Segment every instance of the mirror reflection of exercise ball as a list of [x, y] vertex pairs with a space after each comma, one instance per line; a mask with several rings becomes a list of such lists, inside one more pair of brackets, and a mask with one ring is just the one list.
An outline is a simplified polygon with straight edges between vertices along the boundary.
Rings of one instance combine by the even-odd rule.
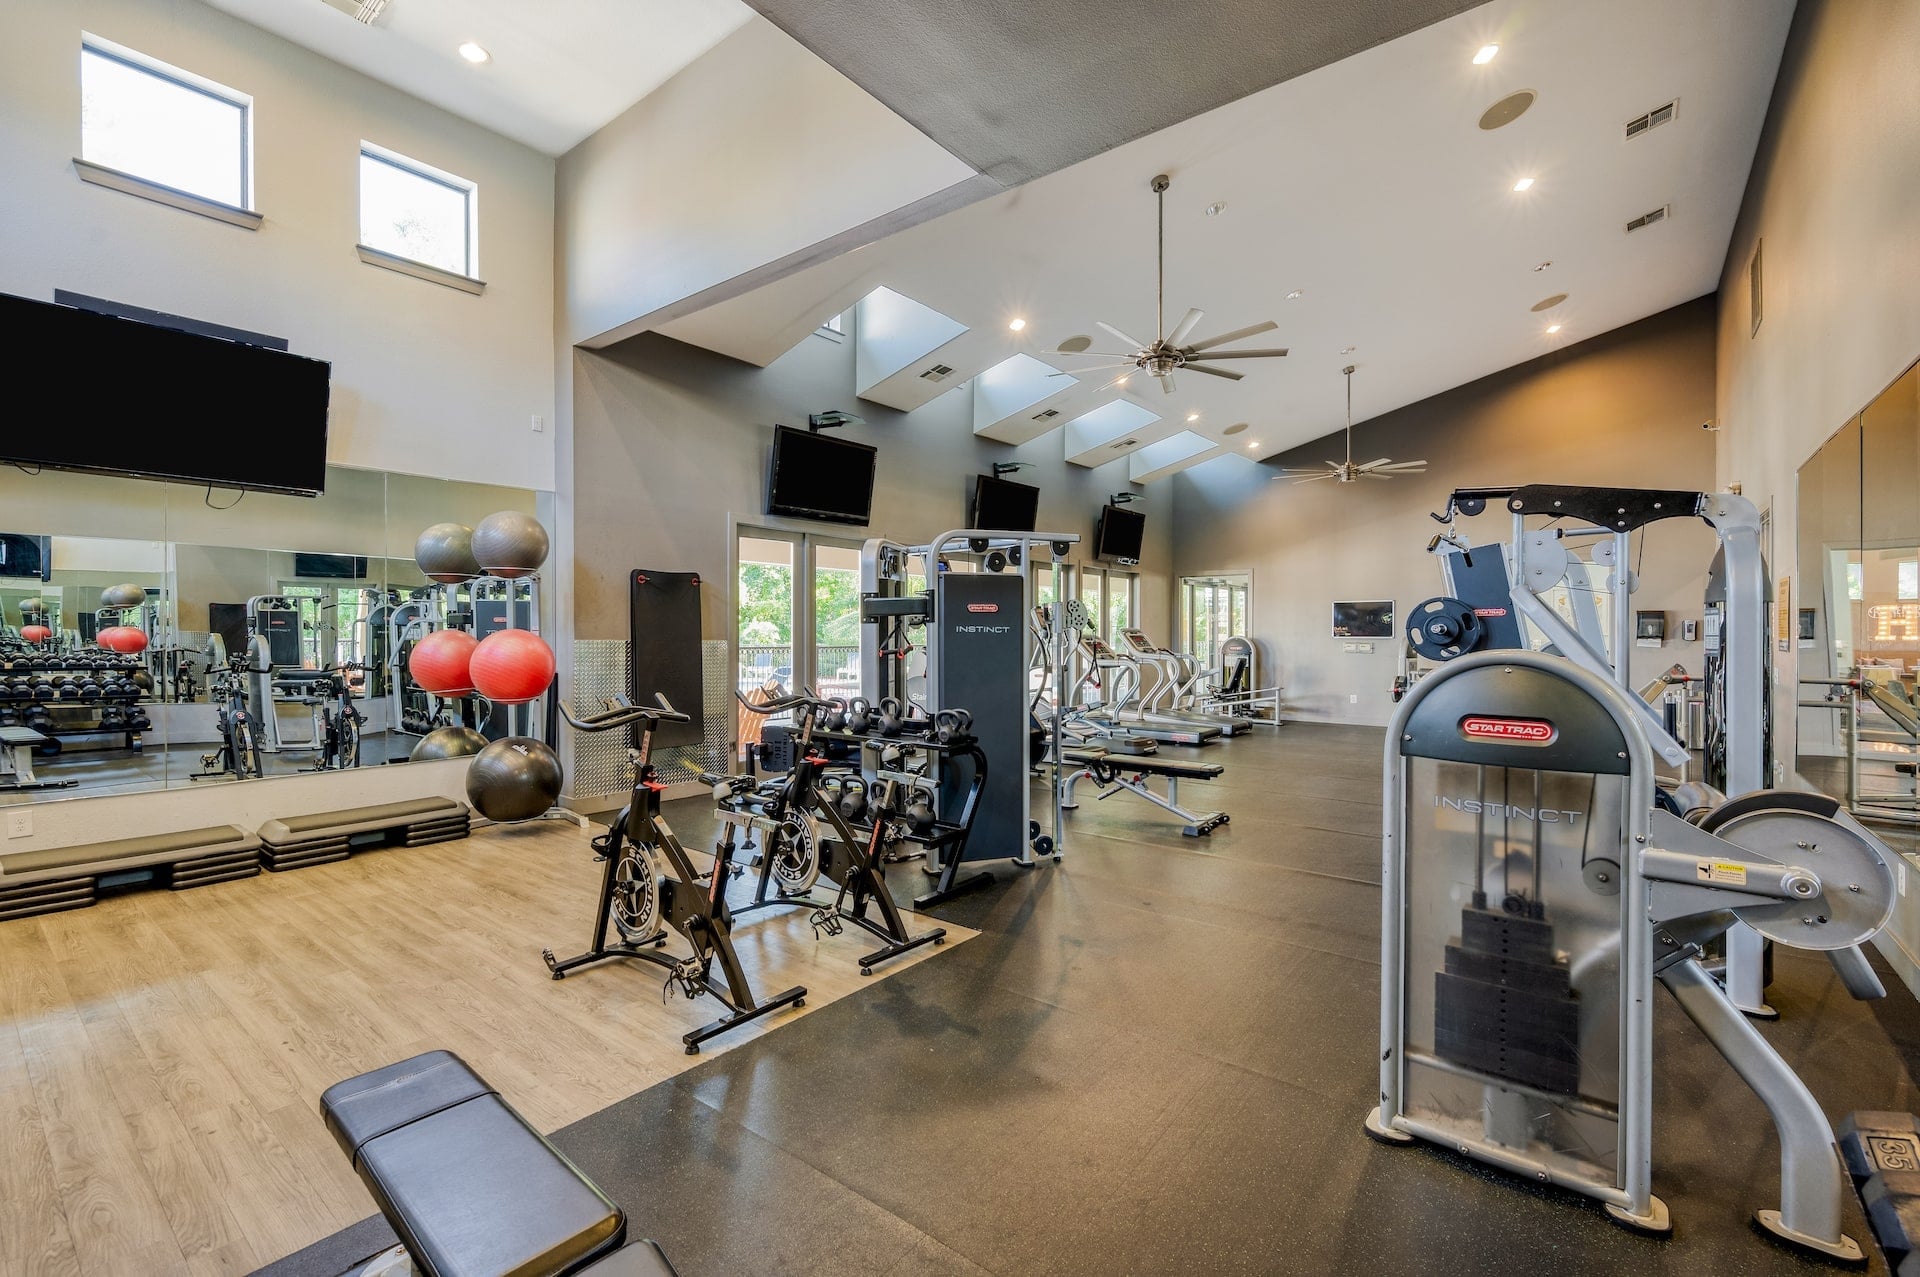
[[464, 726], [444, 726], [429, 732], [416, 743], [409, 755], [410, 761], [426, 761], [476, 755], [486, 747], [488, 742], [480, 732]]
[[21, 600], [18, 605], [21, 618], [25, 619], [39, 616], [44, 613], [46, 607], [42, 599], [29, 597]]
[[100, 607], [105, 608], [129, 608], [143, 606], [147, 599], [146, 589], [138, 584], [124, 583], [105, 588], [102, 593]]
[[29, 643], [43, 643], [52, 637], [52, 630], [44, 625], [30, 624], [22, 627], [21, 632], [22, 639]]
[[463, 524], [444, 522], [429, 526], [416, 540], [415, 560], [422, 573], [431, 580], [444, 584], [460, 583], [478, 575], [480, 570], [473, 553], [473, 529]]
[[550, 550], [550, 539], [544, 527], [533, 517], [517, 511], [502, 511], [486, 517], [474, 529], [472, 539], [473, 556], [483, 571], [490, 575], [506, 578], [525, 576], [536, 572], [545, 562]]
[[99, 630], [95, 640], [98, 645], [107, 650], [124, 654], [136, 654], [145, 650], [149, 644], [146, 634], [135, 626], [112, 626]]
[[561, 793], [564, 777], [557, 754], [543, 742], [529, 737], [510, 737], [490, 743], [471, 762], [466, 779], [466, 792], [472, 806], [486, 818], [503, 824], [539, 817], [554, 805]]
[[472, 635], [462, 630], [442, 629], [430, 633], [413, 645], [407, 658], [408, 672], [423, 690], [438, 696], [465, 696], [473, 691], [470, 669], [471, 658], [479, 643]]

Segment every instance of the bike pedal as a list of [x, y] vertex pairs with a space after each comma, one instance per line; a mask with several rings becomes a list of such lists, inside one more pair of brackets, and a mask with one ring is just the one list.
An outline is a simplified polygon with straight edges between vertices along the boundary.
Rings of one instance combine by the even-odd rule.
[[836, 914], [822, 908], [811, 914], [809, 920], [818, 937], [821, 933], [831, 938], [839, 935], [844, 931], [844, 926]]

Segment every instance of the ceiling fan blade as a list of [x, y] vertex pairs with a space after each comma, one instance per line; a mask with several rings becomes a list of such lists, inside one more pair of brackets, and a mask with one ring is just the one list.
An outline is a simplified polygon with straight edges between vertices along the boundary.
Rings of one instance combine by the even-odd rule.
[[1190, 359], [1211, 361], [1228, 359], [1285, 357], [1289, 353], [1287, 348], [1267, 348], [1263, 349], [1221, 351], [1192, 355]]
[[1156, 374], [1157, 378], [1165, 394], [1172, 395], [1175, 391], [1175, 386], [1173, 378], [1171, 374]]
[[1335, 472], [1327, 471], [1294, 480], [1295, 484], [1313, 482], [1323, 480], [1339, 478]]
[[1243, 379], [1244, 375], [1230, 370], [1214, 368], [1198, 363], [1188, 363], [1182, 365], [1183, 370], [1200, 373], [1237, 381]]
[[1113, 326], [1102, 321], [1096, 321], [1096, 326], [1118, 339], [1124, 344], [1139, 350], [1145, 350], [1148, 344], [1139, 341]]
[[1425, 471], [1428, 465], [1425, 460], [1400, 462], [1377, 467], [1383, 472], [1416, 473]]
[[1077, 357], [1117, 359], [1135, 359], [1135, 352], [1104, 352], [1091, 350], [1081, 351], [1056, 350], [1047, 353], [1070, 358]]
[[1130, 369], [1137, 369], [1138, 364], [1131, 360], [1079, 367], [1066, 371], [1058, 371], [1048, 374], [1049, 377], [1064, 377], [1075, 376], [1102, 371], [1121, 368]]
[[1389, 466], [1393, 464], [1391, 458], [1383, 457], [1359, 465], [1357, 469], [1365, 471]]
[[1179, 346], [1204, 317], [1204, 312], [1196, 308], [1190, 308], [1174, 329], [1166, 338], [1167, 343], [1174, 346]]
[[[1278, 473], [1288, 475], [1298, 475], [1311, 474], [1318, 475], [1332, 472], [1330, 471], [1323, 471], [1315, 467], [1280, 467]], [[1338, 463], [1326, 463], [1330, 466]]]
[[1188, 352], [1201, 351], [1276, 329], [1279, 324], [1269, 320], [1238, 330], [1223, 334], [1195, 343], [1185, 348]]
[[1358, 478], [1374, 479], [1386, 481], [1395, 477], [1391, 474], [1368, 471], [1360, 471], [1357, 476]]

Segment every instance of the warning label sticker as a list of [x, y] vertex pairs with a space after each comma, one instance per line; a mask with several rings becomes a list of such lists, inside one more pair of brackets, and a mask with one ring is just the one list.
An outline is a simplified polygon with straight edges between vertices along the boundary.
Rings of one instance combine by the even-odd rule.
[[1696, 877], [1699, 882], [1725, 885], [1744, 886], [1747, 882], [1747, 871], [1744, 865], [1734, 862], [1726, 862], [1710, 860], [1701, 860], [1696, 862]]

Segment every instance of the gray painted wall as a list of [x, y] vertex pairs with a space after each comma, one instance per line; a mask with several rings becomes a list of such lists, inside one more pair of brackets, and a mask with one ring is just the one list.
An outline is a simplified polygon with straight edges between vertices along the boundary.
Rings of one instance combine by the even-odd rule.
[[[763, 522], [766, 465], [774, 423], [805, 426], [807, 413], [842, 407], [867, 421], [840, 433], [880, 448], [872, 524], [867, 530], [813, 524], [821, 534], [857, 539], [879, 534], [901, 542], [928, 538], [965, 523], [972, 474], [987, 471], [994, 461], [1032, 460], [1037, 466], [1014, 477], [1042, 488], [1041, 528], [1091, 535], [1093, 518], [1108, 495], [1128, 488], [1124, 458], [1095, 470], [1066, 465], [1052, 436], [1015, 449], [972, 436], [970, 388], [963, 386], [906, 415], [854, 397], [854, 343], [815, 336], [763, 370], [650, 333], [600, 352], [574, 351], [571, 426], [574, 538], [571, 561], [574, 635], [585, 640], [626, 637], [626, 573], [635, 567], [698, 571], [712, 586], [704, 591], [704, 630], [709, 639], [728, 636], [729, 518]], [[1148, 538], [1141, 571], [1142, 612], [1150, 633], [1167, 633], [1173, 514], [1164, 485], [1147, 496]]]
[[[1518, 483], [1571, 483], [1695, 489], [1713, 488], [1714, 436], [1700, 427], [1713, 416], [1715, 303], [1711, 295], [1355, 426], [1355, 458], [1429, 459], [1426, 475], [1383, 482], [1294, 484], [1274, 477], [1278, 466], [1312, 466], [1341, 455], [1338, 435], [1254, 465], [1237, 458], [1219, 458], [1173, 478], [1175, 576], [1244, 569], [1253, 573], [1253, 634], [1264, 644], [1264, 668], [1284, 684], [1292, 717], [1381, 724], [1388, 718], [1400, 641], [1378, 640], [1372, 655], [1348, 654], [1330, 634], [1331, 601], [1393, 598], [1402, 622], [1409, 607], [1442, 592], [1439, 571], [1424, 548], [1440, 527], [1428, 519], [1454, 487]], [[1715, 539], [1705, 525], [1674, 523], [1656, 527], [1645, 544], [1638, 608], [1668, 610], [1669, 633], [1678, 638], [1682, 620], [1701, 615], [1700, 591]], [[1635, 674], [1648, 678], [1677, 660], [1699, 673], [1699, 645], [1669, 642], [1663, 650], [1635, 650]], [[1509, 521], [1496, 511], [1459, 525], [1475, 545], [1506, 539]], [[1355, 376], [1356, 416], [1366, 412], [1366, 365]]]

